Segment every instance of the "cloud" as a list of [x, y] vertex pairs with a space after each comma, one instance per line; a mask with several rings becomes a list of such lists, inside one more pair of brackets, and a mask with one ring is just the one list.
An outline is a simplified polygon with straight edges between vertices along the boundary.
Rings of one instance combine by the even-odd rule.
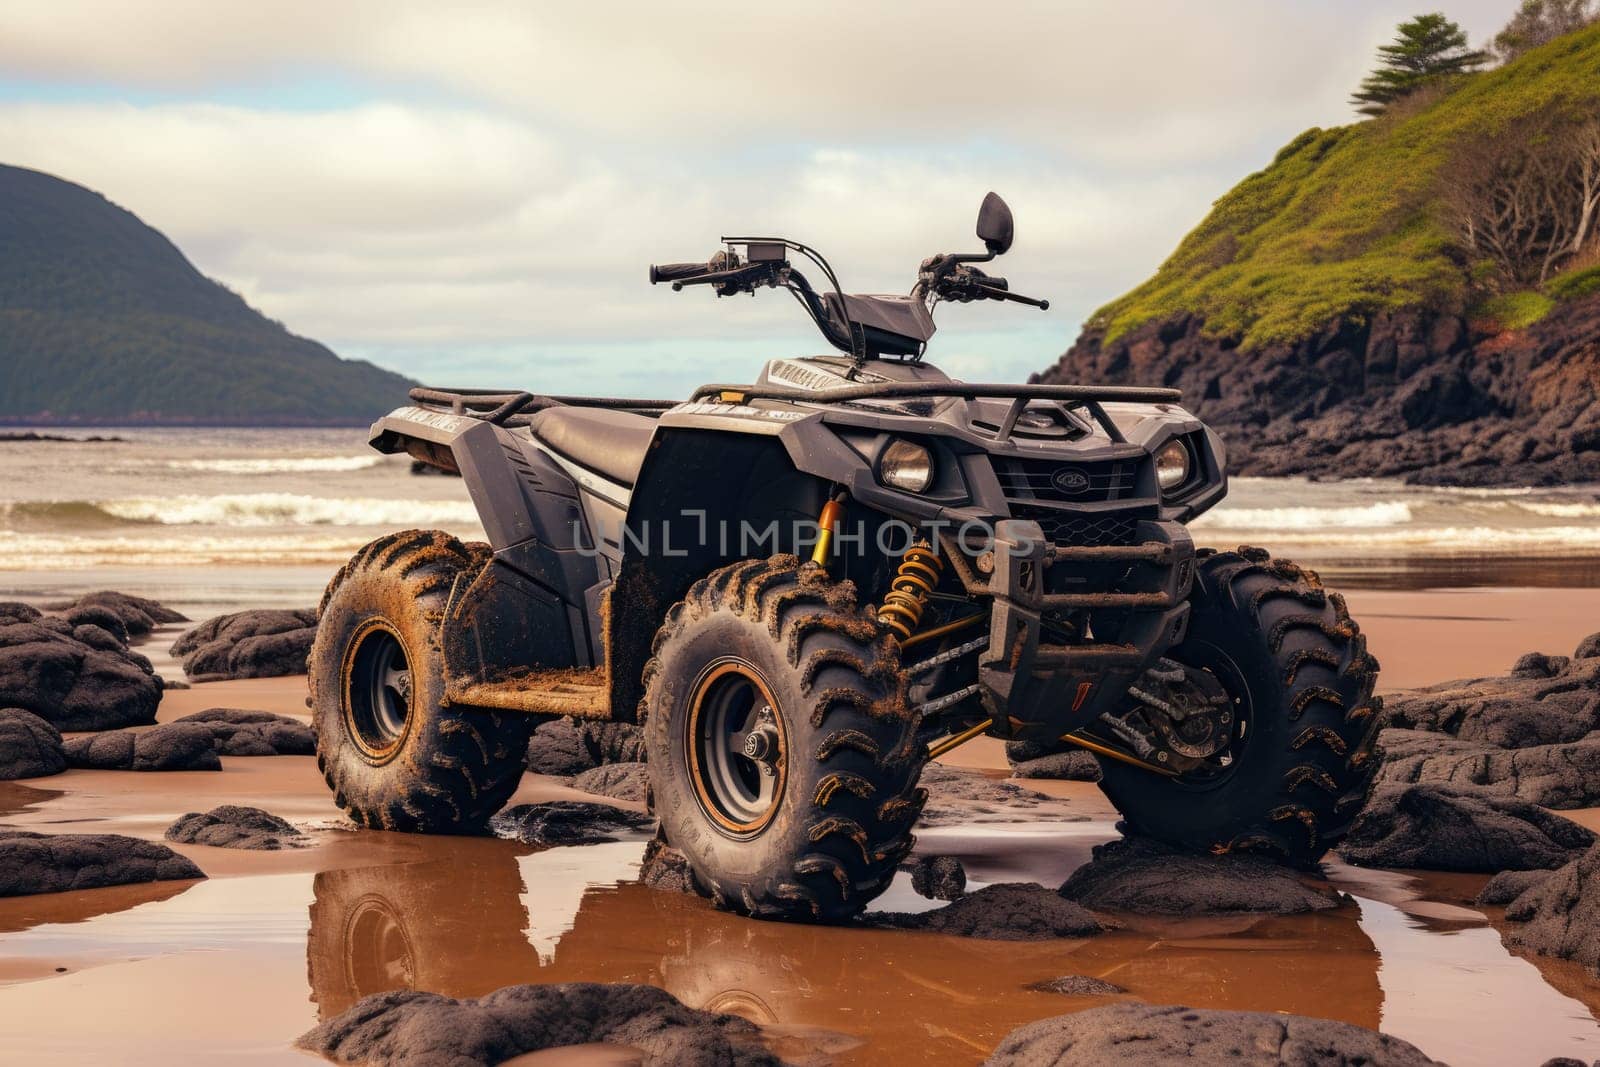
[[[198, 266], [298, 332], [411, 373], [574, 390], [678, 391], [704, 376], [748, 376], [761, 358], [817, 348], [797, 310], [781, 293], [733, 301], [645, 286], [645, 264], [706, 257], [721, 233], [772, 231], [821, 247], [854, 291], [905, 291], [922, 256], [972, 245], [971, 220], [982, 193], [997, 188], [1015, 208], [1019, 238], [1002, 271], [1019, 291], [1051, 298], [1051, 314], [993, 305], [942, 308], [935, 345], [969, 377], [1018, 376], [1053, 360], [1091, 309], [1147, 276], [1214, 199], [1302, 127], [1346, 120], [1345, 95], [1405, 10], [1396, 0], [1343, 5], [1237, 0], [1224, 6], [1157, 0], [1137, 5], [866, 5], [837, 2], [741, 7], [693, 2], [551, 7], [507, 2], [443, 5], [406, 0], [224, 5], [177, 0], [139, 4], [61, 0], [0, 10], [0, 63], [14, 87], [0, 103], [4, 161], [48, 171], [98, 190], [169, 235]], [[1460, 0], [1478, 37], [1504, 16], [1503, 0]], [[71, 102], [51, 101], [49, 87], [72, 88]]]

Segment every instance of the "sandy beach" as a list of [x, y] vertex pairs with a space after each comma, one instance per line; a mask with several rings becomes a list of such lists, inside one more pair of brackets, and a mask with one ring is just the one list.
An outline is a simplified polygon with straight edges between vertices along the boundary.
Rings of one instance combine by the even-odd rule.
[[[764, 1024], [786, 1054], [865, 1064], [896, 1058], [975, 1063], [1019, 1023], [1103, 1002], [1025, 988], [1066, 973], [1112, 981], [1148, 1002], [1285, 1012], [1340, 1019], [1399, 1036], [1456, 1065], [1537, 1062], [1552, 1055], [1589, 1055], [1600, 1043], [1600, 985], [1568, 963], [1514, 956], [1500, 942], [1497, 911], [1469, 904], [1485, 877], [1360, 870], [1330, 861], [1326, 875], [1347, 898], [1340, 909], [1306, 916], [1174, 919], [1122, 916], [1123, 928], [1091, 939], [1031, 943], [989, 942], [916, 932], [825, 928], [754, 922], [715, 911], [707, 902], [637, 884], [644, 838], [548, 850], [492, 838], [424, 837], [356, 831], [336, 809], [310, 757], [225, 758], [223, 772], [136, 773], [76, 770], [30, 783], [0, 783], [0, 822], [43, 832], [115, 832], [156, 840], [176, 816], [227, 802], [260, 806], [312, 831], [313, 847], [266, 854], [178, 844], [209, 879], [0, 900], [0, 1005], [14, 1062], [69, 1063], [99, 1059], [131, 1064], [242, 1058], [254, 1063], [305, 1062], [293, 1038], [368, 994], [406, 986], [467, 997], [514, 983], [584, 980], [656, 983], [692, 1006], [736, 1012]], [[1435, 593], [1359, 591], [1350, 596], [1384, 665], [1387, 690], [1503, 667], [1510, 648], [1567, 648], [1593, 626], [1592, 590], [1478, 589]], [[919, 852], [958, 856], [973, 886], [1019, 879], [1054, 886], [1115, 834], [1115, 813], [1091, 783], [1028, 783], [1065, 800], [1073, 819], [944, 826], [919, 832]], [[305, 719], [303, 677], [204, 683], [165, 695], [161, 722], [211, 707], [257, 708]], [[952, 753], [947, 762], [1005, 774], [1000, 744], [982, 739]], [[582, 796], [556, 780], [528, 774], [514, 803]], [[898, 881], [874, 908], [915, 911], [931, 906]], [[626, 1062], [615, 1049], [565, 1050], [561, 1062]], [[1565, 813], [1600, 827], [1600, 810]]]

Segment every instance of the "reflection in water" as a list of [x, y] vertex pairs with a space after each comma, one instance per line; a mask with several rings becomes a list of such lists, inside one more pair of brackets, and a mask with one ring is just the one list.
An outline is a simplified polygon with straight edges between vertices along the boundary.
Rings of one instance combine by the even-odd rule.
[[[1145, 924], [1092, 939], [1026, 943], [981, 941], [908, 932], [755, 922], [718, 912], [702, 901], [625, 882], [638, 856], [624, 861], [599, 849], [566, 849], [522, 857], [506, 842], [455, 840], [440, 860], [316, 875], [307, 952], [312, 995], [323, 1019], [343, 1011], [362, 996], [402, 986], [470, 997], [516, 982], [623, 981], [657, 984], [692, 1006], [733, 1012], [764, 1024], [843, 1031], [868, 1039], [862, 1061], [883, 1050], [965, 1061], [987, 1053], [1010, 1029], [1030, 1020], [1103, 1002], [1028, 990], [1028, 984], [1070, 973], [1103, 977], [1152, 1002], [1330, 1015], [1375, 1028], [1382, 1009], [1377, 953], [1359, 925], [1357, 908], [1292, 919], [1243, 919]], [[587, 889], [561, 909], [561, 895], [525, 881], [546, 873], [533, 859], [590, 865]], [[562, 882], [583, 884], [584, 872], [562, 872]], [[552, 907], [553, 914], [529, 915], [529, 905]]]

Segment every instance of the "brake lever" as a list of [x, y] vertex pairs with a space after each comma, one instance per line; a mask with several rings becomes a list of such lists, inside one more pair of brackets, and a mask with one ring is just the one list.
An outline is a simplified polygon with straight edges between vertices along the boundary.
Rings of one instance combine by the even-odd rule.
[[992, 286], [983, 285], [980, 281], [975, 287], [990, 299], [1015, 302], [1039, 308], [1041, 310], [1048, 310], [1050, 305], [1048, 299], [1038, 299], [1025, 296]]
[[[763, 280], [763, 276], [769, 277], [773, 274], [771, 263], [747, 264], [747, 265], [727, 270], [714, 272], [672, 282], [671, 286], [674, 291], [680, 291], [684, 286], [707, 284], [732, 287], [726, 292], [733, 292], [746, 283], [754, 283]], [[718, 295], [727, 295], [720, 291]]]

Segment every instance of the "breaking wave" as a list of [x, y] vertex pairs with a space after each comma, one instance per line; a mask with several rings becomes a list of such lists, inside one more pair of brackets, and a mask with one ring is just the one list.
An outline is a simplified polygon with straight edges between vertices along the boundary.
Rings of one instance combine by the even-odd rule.
[[188, 470], [240, 474], [265, 474], [307, 472], [340, 472], [370, 469], [384, 463], [386, 457], [375, 454], [347, 456], [253, 458], [173, 460], [165, 462], [165, 468], [176, 470]]
[[1195, 521], [1196, 528], [1213, 528], [1231, 530], [1258, 530], [1281, 531], [1368, 528], [1400, 526], [1413, 521], [1413, 512], [1409, 503], [1398, 501], [1383, 501], [1369, 505], [1327, 508], [1310, 507], [1248, 508], [1231, 508], [1224, 505]]
[[475, 508], [467, 501], [422, 501], [402, 499], [318, 497], [284, 492], [206, 496], [147, 497], [100, 501], [21, 502], [0, 505], [0, 518], [7, 526], [70, 528], [112, 527], [127, 524], [171, 526], [203, 525], [228, 527], [341, 526], [447, 527], [478, 524]]

